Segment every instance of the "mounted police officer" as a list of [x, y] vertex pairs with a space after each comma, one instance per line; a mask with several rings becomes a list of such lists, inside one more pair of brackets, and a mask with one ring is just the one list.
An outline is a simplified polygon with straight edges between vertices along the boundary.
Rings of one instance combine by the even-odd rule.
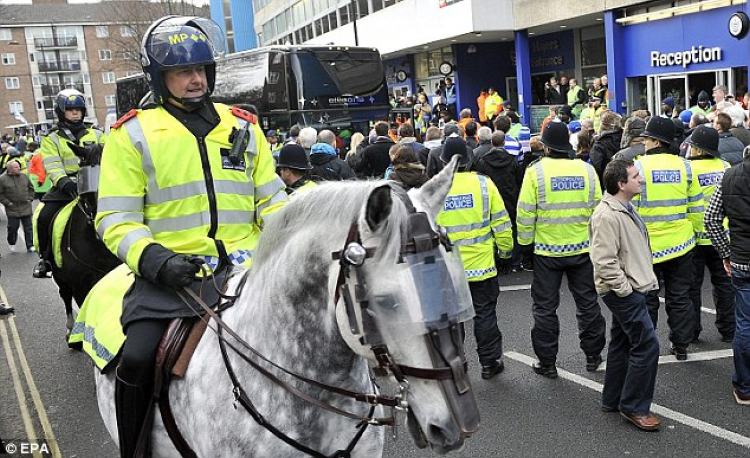
[[310, 177], [309, 172], [312, 168], [304, 148], [294, 142], [283, 146], [279, 152], [277, 166], [277, 173], [287, 186], [286, 189], [287, 195], [309, 189], [317, 185]]
[[36, 226], [39, 248], [40, 261], [34, 270], [33, 276], [37, 278], [46, 278], [51, 270], [50, 262], [52, 258], [50, 237], [52, 221], [59, 210], [77, 197], [77, 185], [74, 181], [82, 160], [92, 163], [98, 162], [105, 137], [101, 131], [86, 126], [83, 121], [87, 111], [84, 95], [74, 89], [63, 89], [56, 97], [54, 111], [58, 118], [57, 126], [41, 140], [40, 152], [44, 166], [53, 186], [42, 198], [44, 205], [37, 218]]
[[243, 110], [211, 102], [209, 98], [214, 88], [217, 48], [225, 42], [218, 26], [207, 18], [167, 16], [154, 22], [143, 37], [140, 59], [156, 103], [152, 109], [133, 110], [115, 123], [102, 161], [96, 227], [106, 246], [122, 260], [129, 269], [119, 268], [109, 274], [132, 284], [123, 300], [121, 321], [126, 336], [116, 373], [116, 410], [121, 457], [134, 457], [142, 425], [148, 432], [153, 413], [150, 401], [154, 359], [157, 344], [171, 318], [195, 316], [190, 307], [174, 292], [186, 286], [198, 290], [201, 283], [197, 275], [212, 270], [218, 275], [229, 265], [249, 266], [259, 237], [264, 217], [286, 201], [285, 186], [276, 175], [269, 147], [255, 116]]
[[531, 288], [534, 324], [531, 333], [533, 348], [540, 361], [532, 367], [536, 373], [549, 378], [557, 378], [556, 359], [558, 350], [559, 322], [556, 311], [559, 305], [559, 295], [563, 274], [567, 276], [569, 289], [575, 300], [581, 348], [586, 354], [586, 370], [595, 371], [602, 362], [601, 352], [605, 344], [605, 321], [601, 313], [593, 278], [593, 268], [589, 255], [590, 240], [587, 224], [602, 194], [596, 172], [592, 166], [578, 159], [573, 159], [567, 126], [563, 123], [552, 121], [544, 128], [541, 138], [545, 156], [529, 165], [526, 171], [519, 196], [517, 215], [518, 243], [534, 253], [534, 274]]

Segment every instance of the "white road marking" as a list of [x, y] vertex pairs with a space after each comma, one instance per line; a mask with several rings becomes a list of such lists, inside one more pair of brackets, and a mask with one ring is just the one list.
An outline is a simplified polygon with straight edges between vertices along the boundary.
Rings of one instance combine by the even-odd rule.
[[[37, 435], [30, 416], [23, 387], [12, 352], [5, 323], [5, 320], [0, 320], [0, 337], [4, 348], [17, 398], [27, 439], [37, 439]], [[41, 456], [39, 453], [34, 456]]]
[[[716, 310], [714, 309], [709, 308], [705, 307], [701, 307], [701, 311], [709, 314], [716, 315]], [[661, 304], [664, 304], [666, 299], [660, 296], [659, 295], [659, 300]]]
[[521, 284], [519, 285], [514, 285], [500, 286], [500, 290], [501, 292], [508, 291], [530, 290], [531, 286], [530, 284]]
[[[736, 444], [746, 448], [750, 448], [750, 438], [709, 423], [662, 406], [653, 402], [650, 409], [657, 414], [716, 437]], [[603, 385], [594, 381], [558, 368], [558, 373], [559, 377], [601, 393], [603, 389]], [[522, 363], [530, 367], [536, 361], [535, 358], [519, 353], [513, 351], [505, 353], [505, 357]]]
[[[674, 355], [663, 355], [659, 357], [658, 365], [676, 363], [687, 363], [701, 361], [709, 361], [713, 360], [733, 357], [733, 349], [724, 349], [722, 350], [708, 351], [702, 352], [688, 353], [688, 359], [684, 361], [678, 361]], [[597, 372], [604, 372], [606, 369], [606, 360], [597, 370]]]

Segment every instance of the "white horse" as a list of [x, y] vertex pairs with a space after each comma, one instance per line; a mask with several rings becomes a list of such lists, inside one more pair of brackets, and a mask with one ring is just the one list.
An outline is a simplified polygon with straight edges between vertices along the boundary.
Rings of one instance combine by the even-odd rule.
[[[402, 198], [393, 198], [393, 189], [382, 182], [350, 182], [323, 185], [298, 196], [267, 221], [247, 279], [234, 306], [222, 313], [223, 320], [254, 348], [280, 366], [309, 379], [363, 393], [373, 393], [367, 359], [374, 360], [372, 351], [350, 329], [343, 299], [334, 304], [339, 262], [332, 260], [332, 252], [341, 251], [353, 222], [358, 224], [363, 246], [377, 249], [375, 255], [364, 262], [362, 269], [370, 276], [387, 277], [395, 295], [407, 280], [393, 277], [410, 213]], [[184, 378], [172, 382], [169, 398], [178, 428], [198, 457], [225, 456], [283, 457], [304, 455], [259, 426], [241, 406], [235, 406], [231, 383], [223, 363], [216, 334], [208, 330], [197, 348]], [[250, 399], [268, 422], [302, 444], [327, 456], [345, 448], [357, 430], [357, 421], [324, 410], [290, 394], [259, 373], [229, 349], [230, 362]], [[453, 381], [408, 377], [409, 429], [420, 447], [429, 444], [438, 454], [458, 449], [478, 425], [478, 410], [466, 376], [464, 391], [453, 388]], [[447, 365], [434, 357], [435, 351], [426, 335], [395, 337], [381, 317], [379, 329], [396, 364], [430, 369]], [[452, 183], [453, 162], [443, 172], [409, 195], [416, 210], [426, 212], [432, 226]], [[307, 385], [275, 370], [279, 378], [319, 400], [366, 417], [371, 406]], [[101, 415], [112, 438], [117, 440], [113, 373], [103, 375], [96, 371], [97, 395]], [[351, 456], [373, 457], [383, 455], [384, 428], [369, 426], [355, 447]], [[165, 430], [157, 408], [151, 440], [153, 456], [180, 456]], [[463, 341], [453, 338], [459, 353], [463, 356]], [[375, 416], [383, 416], [385, 410], [378, 405]], [[446, 255], [443, 245], [435, 249]], [[418, 310], [423, 304], [410, 304]]]

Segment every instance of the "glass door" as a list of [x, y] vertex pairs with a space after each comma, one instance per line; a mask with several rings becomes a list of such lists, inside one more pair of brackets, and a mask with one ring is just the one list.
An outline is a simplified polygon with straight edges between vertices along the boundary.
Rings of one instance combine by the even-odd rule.
[[688, 91], [687, 75], [668, 75], [657, 77], [656, 86], [656, 93], [657, 97], [654, 100], [654, 110], [651, 112], [656, 115], [662, 115], [661, 111], [662, 101], [670, 97], [673, 99], [675, 108], [678, 106], [685, 110], [686, 104], [686, 95]]

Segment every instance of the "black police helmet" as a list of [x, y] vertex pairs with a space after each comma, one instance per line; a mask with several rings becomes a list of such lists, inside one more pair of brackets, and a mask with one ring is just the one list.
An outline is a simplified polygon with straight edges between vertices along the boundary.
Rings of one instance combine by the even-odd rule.
[[675, 125], [671, 119], [654, 115], [649, 121], [646, 126], [646, 128], [642, 135], [644, 137], [649, 137], [660, 141], [665, 144], [669, 145], [674, 141], [675, 135]]
[[304, 148], [297, 144], [288, 144], [283, 146], [279, 153], [277, 167], [282, 168], [286, 168], [298, 170], [309, 170], [312, 168]]
[[701, 125], [695, 129], [687, 140], [687, 143], [701, 149], [705, 152], [715, 157], [719, 155], [718, 149], [719, 147], [719, 134], [717, 130], [709, 126]]
[[547, 124], [542, 133], [540, 141], [546, 147], [553, 151], [565, 153], [569, 153], [572, 151], [572, 147], [569, 141], [569, 131], [565, 123], [554, 121]]

